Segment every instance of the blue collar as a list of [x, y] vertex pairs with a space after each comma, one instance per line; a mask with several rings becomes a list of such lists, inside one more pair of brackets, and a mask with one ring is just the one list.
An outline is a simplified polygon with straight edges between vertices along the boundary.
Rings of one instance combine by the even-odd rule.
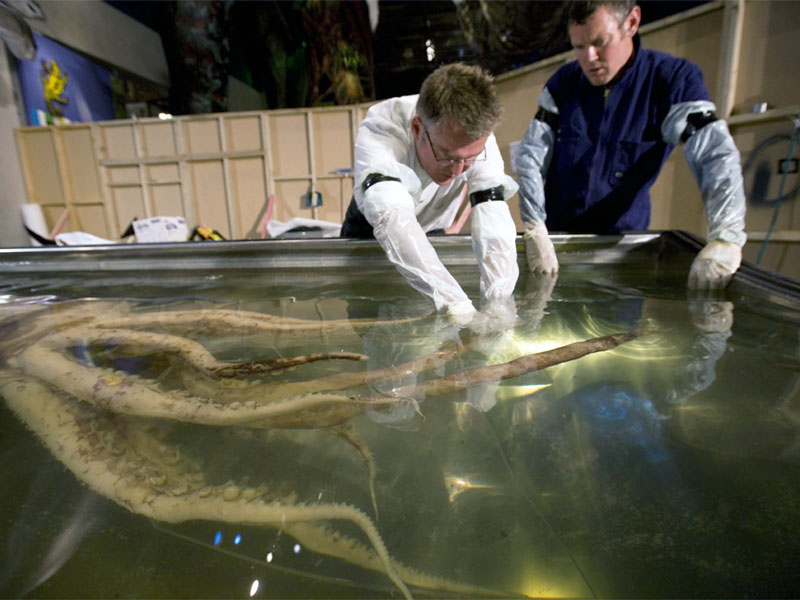
[[604, 90], [612, 88], [617, 83], [623, 79], [632, 68], [637, 61], [640, 55], [641, 40], [639, 35], [637, 32], [633, 39], [633, 50], [631, 55], [627, 61], [611, 81], [603, 86]]

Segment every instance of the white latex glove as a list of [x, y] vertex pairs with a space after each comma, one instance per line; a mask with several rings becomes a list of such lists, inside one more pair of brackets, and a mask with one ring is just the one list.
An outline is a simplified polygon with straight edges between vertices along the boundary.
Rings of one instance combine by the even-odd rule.
[[543, 221], [536, 221], [532, 223], [525, 223], [526, 230], [524, 234], [526, 254], [529, 270], [535, 273], [542, 273], [553, 274], [558, 272], [559, 267], [554, 246], [550, 238], [546, 227]]
[[471, 322], [477, 311], [471, 301], [468, 299], [462, 301], [446, 305], [445, 310], [445, 314], [449, 317], [456, 323], [460, 325], [465, 325]]
[[724, 288], [728, 283], [741, 264], [742, 256], [742, 248], [734, 243], [712, 240], [697, 254], [691, 266], [688, 279], [688, 286], [693, 289], [706, 290]]

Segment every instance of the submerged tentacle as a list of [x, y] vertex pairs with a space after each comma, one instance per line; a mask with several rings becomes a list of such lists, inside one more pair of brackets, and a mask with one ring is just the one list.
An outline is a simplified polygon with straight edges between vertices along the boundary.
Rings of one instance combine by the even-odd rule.
[[[279, 527], [315, 551], [337, 557], [357, 565], [386, 573], [406, 598], [412, 597], [406, 584], [471, 594], [494, 594], [490, 591], [418, 573], [392, 559], [373, 521], [358, 508], [344, 504], [297, 505], [291, 497], [273, 498], [266, 487], [242, 488], [233, 483], [211, 487], [194, 464], [160, 439], [144, 421], [103, 411], [61, 396], [42, 384], [10, 369], [0, 373], [0, 392], [13, 412], [32, 429], [58, 460], [94, 491], [143, 516], [171, 523], [193, 520], [206, 520]], [[357, 526], [371, 543], [371, 549], [316, 522], [345, 519]]]
[[369, 485], [369, 489], [374, 512], [376, 520], [379, 516], [375, 490], [376, 468], [374, 457], [365, 443], [349, 425], [339, 425], [330, 428], [330, 431], [344, 440], [356, 449], [361, 455], [368, 470]]
[[231, 401], [245, 402], [256, 399], [270, 400], [288, 397], [306, 393], [331, 392], [357, 388], [385, 380], [428, 371], [444, 365], [465, 351], [464, 346], [458, 347], [454, 345], [424, 356], [396, 365], [370, 371], [359, 371], [339, 373], [309, 380], [255, 384], [236, 388], [214, 378], [201, 376], [187, 380], [187, 387], [193, 393], [200, 396], [213, 397], [222, 394]]
[[367, 356], [361, 353], [338, 351], [340, 352], [310, 353], [294, 357], [280, 358], [238, 363], [222, 363], [207, 369], [219, 377], [225, 378], [240, 377], [273, 373], [277, 373], [285, 369], [312, 362], [336, 359], [359, 361], [367, 360]]
[[[318, 553], [335, 556], [337, 546], [342, 545], [348, 546], [348, 561], [359, 566], [379, 572], [383, 570], [379, 556], [361, 542], [328, 527], [324, 528], [324, 535], [320, 535], [319, 527], [316, 523], [298, 522], [285, 525], [284, 530], [304, 546]], [[483, 597], [509, 598], [518, 596], [511, 593], [488, 589], [421, 572], [393, 559], [390, 559], [394, 568], [400, 579], [410, 585], [428, 590], [437, 590], [470, 598]]]
[[584, 340], [546, 351], [523, 356], [505, 363], [480, 367], [436, 379], [429, 380], [417, 385], [398, 388], [392, 394], [401, 397], [422, 397], [442, 395], [465, 390], [485, 383], [501, 381], [577, 359], [589, 354], [609, 350], [648, 334], [651, 332], [625, 332]]
[[[401, 398], [389, 399], [372, 399], [343, 394], [311, 393], [289, 397], [266, 403], [251, 400], [246, 402], [220, 402], [218, 398], [205, 398], [191, 395], [185, 391], [161, 390], [156, 382], [142, 379], [124, 372], [92, 366], [83, 365], [44, 345], [34, 345], [9, 360], [8, 364], [79, 399], [115, 412], [145, 417], [155, 417], [208, 425], [274, 426], [283, 419], [288, 427], [309, 426], [326, 426], [339, 423], [357, 414], [366, 404], [378, 408], [407, 400]], [[329, 405], [341, 405], [354, 407], [343, 411], [327, 410], [327, 421], [320, 417], [326, 415], [324, 408]], [[304, 419], [303, 411], [310, 411], [310, 418]]]
[[184, 333], [199, 331], [206, 333], [235, 331], [252, 333], [259, 332], [291, 332], [340, 330], [416, 321], [425, 317], [412, 317], [405, 319], [388, 321], [376, 319], [338, 319], [319, 321], [286, 317], [246, 311], [238, 311], [226, 309], [197, 309], [141, 313], [128, 316], [99, 319], [95, 322], [96, 326], [104, 328], [145, 329], [159, 328], [166, 329], [176, 329]]
[[88, 324], [107, 311], [116, 312], [121, 311], [124, 305], [118, 302], [99, 301], [90, 303], [84, 302], [74, 302], [48, 305], [32, 304], [24, 304], [11, 307], [3, 307], [0, 323], [0, 355], [11, 356], [31, 344], [53, 333]]
[[151, 352], [171, 353], [179, 356], [192, 368], [210, 373], [220, 377], [232, 377], [263, 374], [311, 362], [334, 359], [343, 359], [359, 361], [368, 359], [365, 355], [352, 352], [311, 353], [295, 357], [270, 359], [247, 362], [230, 362], [218, 361], [202, 344], [187, 338], [167, 334], [116, 328], [99, 329], [91, 327], [75, 327], [40, 339], [36, 345], [56, 350], [64, 350], [73, 345], [100, 344], [122, 346], [132, 345]]
[[[343, 359], [364, 360], [363, 354], [343, 352], [314, 353], [296, 357], [240, 363], [218, 361], [200, 342], [162, 332], [176, 330], [201, 339], [216, 333], [243, 335], [277, 332], [353, 332], [354, 328], [387, 323], [375, 320], [318, 322], [225, 310], [172, 311], [111, 317], [74, 310], [53, 322], [39, 327], [11, 350], [8, 364], [21, 371], [0, 371], [0, 391], [13, 411], [32, 428], [59, 460], [92, 489], [136, 513], [168, 523], [194, 519], [280, 527], [309, 548], [388, 575], [405, 597], [410, 598], [409, 585], [469, 595], [499, 595], [487, 590], [419, 573], [392, 559], [372, 519], [359, 509], [346, 504], [297, 505], [291, 495], [278, 496], [263, 484], [253, 489], [232, 483], [208, 485], [202, 470], [176, 447], [163, 442], [159, 436], [165, 422], [146, 420], [151, 417], [203, 424], [285, 428], [328, 427], [347, 422], [368, 406], [379, 409], [402, 401], [416, 403], [414, 390], [376, 399], [343, 392], [384, 380], [427, 371], [444, 365], [470, 348], [469, 340], [390, 368], [335, 374], [308, 381], [258, 383], [237, 381], [230, 378], [262, 375], [315, 360]], [[178, 380], [170, 371], [174, 358], [158, 381], [91, 364], [98, 354], [82, 361], [75, 353], [76, 348], [109, 346], [142, 354], [176, 356], [191, 368], [180, 371], [190, 391], [173, 389]], [[375, 462], [368, 448], [352, 431], [340, 428], [333, 430], [361, 453], [369, 472], [369, 491], [376, 518], [378, 514]], [[431, 395], [483, 383], [482, 377], [498, 378], [496, 370], [481, 377], [475, 369], [464, 384], [450, 377], [442, 385], [422, 384]], [[362, 532], [370, 544], [344, 536], [319, 523], [333, 520], [348, 520]], [[521, 366], [507, 369], [505, 379], [527, 371]]]

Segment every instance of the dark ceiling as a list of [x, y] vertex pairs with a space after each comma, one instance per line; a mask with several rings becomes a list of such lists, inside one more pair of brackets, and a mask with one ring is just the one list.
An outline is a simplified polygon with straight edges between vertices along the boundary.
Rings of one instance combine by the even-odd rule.
[[[439, 65], [459, 61], [481, 65], [496, 74], [536, 61], [553, 48], [546, 48], [541, 27], [531, 31], [529, 23], [534, 19], [537, 23], [552, 19], [561, 2], [492, 2], [487, 4], [467, 1], [457, 4], [449, 0], [438, 0], [422, 2], [380, 1], [380, 20], [374, 39], [376, 86], [380, 98], [416, 92], [425, 76]], [[426, 44], [429, 40], [435, 54], [429, 59]], [[502, 35], [506, 37], [505, 44], [501, 41]]]
[[[316, 81], [297, 82], [301, 79], [320, 79], [321, 47], [352, 42], [372, 67], [367, 78], [362, 77], [364, 95], [378, 99], [415, 93], [424, 77], [439, 65], [456, 61], [480, 64], [496, 75], [525, 65], [568, 48], [559, 19], [562, 2], [513, 0], [440, 0], [422, 1], [380, 0], [378, 25], [374, 33], [369, 31], [366, 3], [361, 0], [330, 2], [315, 0], [229, 0], [212, 2], [224, 6], [226, 65], [227, 71], [268, 95], [270, 107], [297, 106], [333, 100], [323, 89], [315, 90]], [[174, 34], [174, 2], [106, 0], [112, 5], [161, 33], [171, 70], [177, 71], [175, 53], [181, 52], [169, 38]], [[640, 0], [644, 24], [704, 3], [700, 1]], [[172, 77], [174, 87], [182, 85], [180, 77]], [[340, 28], [336, 18], [349, 21]], [[339, 38], [332, 37], [333, 30], [337, 30]]]
[[[437, 66], [456, 61], [479, 64], [497, 75], [526, 65], [569, 49], [565, 29], [561, 23], [562, 1], [536, 0], [458, 0], [412, 1], [384, 0], [379, 3], [380, 21], [374, 37], [376, 84], [379, 98], [415, 93], [424, 77]], [[691, 1], [640, 0], [644, 24], [654, 21], [701, 4], [708, 0]], [[425, 43], [430, 39], [436, 50], [434, 61], [427, 60]]]

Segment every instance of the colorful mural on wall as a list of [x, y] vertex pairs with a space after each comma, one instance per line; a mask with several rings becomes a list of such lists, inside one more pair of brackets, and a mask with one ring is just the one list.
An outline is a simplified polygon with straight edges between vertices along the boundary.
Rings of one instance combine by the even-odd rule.
[[106, 120], [115, 118], [112, 89], [113, 74], [109, 69], [34, 31], [36, 54], [32, 60], [19, 60], [17, 66], [29, 125], [43, 125]]

